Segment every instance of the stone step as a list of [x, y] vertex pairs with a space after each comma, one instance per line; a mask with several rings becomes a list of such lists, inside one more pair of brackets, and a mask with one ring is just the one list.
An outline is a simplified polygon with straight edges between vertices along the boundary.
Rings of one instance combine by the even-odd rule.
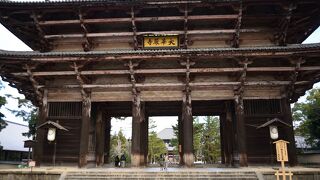
[[131, 171], [125, 172], [126, 171], [120, 172], [115, 172], [93, 171], [83, 171], [79, 172], [68, 172], [66, 175], [65, 180], [83, 180], [85, 179], [94, 180], [111, 179], [126, 180], [130, 179], [135, 180], [141, 179], [145, 180], [150, 179], [165, 179], [172, 180], [197, 179], [210, 180], [208, 179], [217, 180], [235, 179], [240, 180], [258, 180], [257, 176], [256, 176], [255, 172], [198, 172], [129, 172]]
[[[201, 176], [197, 177], [142, 177], [134, 177], [136, 178], [130, 177], [122, 177], [117, 178], [113, 177], [86, 177], [82, 179], [95, 180], [107, 180], [111, 179], [124, 180], [146, 180], [150, 179], [163, 180], [186, 180], [184, 179], [191, 180], [195, 179], [198, 180], [236, 180], [258, 180], [258, 178], [256, 177], [245, 177], [241, 178], [237, 177], [204, 177]], [[79, 180], [78, 176], [74, 178], [66, 177], [65, 180]]]

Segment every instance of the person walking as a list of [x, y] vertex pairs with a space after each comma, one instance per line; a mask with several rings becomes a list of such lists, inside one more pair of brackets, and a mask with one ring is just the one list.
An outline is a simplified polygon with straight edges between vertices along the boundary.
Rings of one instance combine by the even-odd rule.
[[167, 154], [165, 154], [164, 157], [164, 170], [168, 171], [167, 170], [169, 162], [169, 158]]
[[122, 154], [120, 159], [121, 161], [121, 167], [124, 168], [125, 167], [126, 159], [125, 154]]
[[164, 170], [164, 159], [163, 154], [160, 154], [159, 162], [160, 166], [160, 169], [161, 171]]
[[117, 154], [115, 157], [115, 162], [114, 160], [115, 166], [115, 167], [119, 167], [119, 164], [120, 160]]

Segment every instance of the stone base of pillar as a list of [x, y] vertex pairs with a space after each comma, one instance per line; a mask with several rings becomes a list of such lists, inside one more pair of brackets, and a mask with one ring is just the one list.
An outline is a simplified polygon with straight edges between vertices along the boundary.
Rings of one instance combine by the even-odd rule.
[[131, 154], [131, 166], [134, 167], [140, 167], [145, 165], [144, 162], [144, 155], [142, 154]]
[[187, 167], [192, 167], [194, 164], [194, 155], [191, 153], [186, 153], [183, 155], [184, 165]]

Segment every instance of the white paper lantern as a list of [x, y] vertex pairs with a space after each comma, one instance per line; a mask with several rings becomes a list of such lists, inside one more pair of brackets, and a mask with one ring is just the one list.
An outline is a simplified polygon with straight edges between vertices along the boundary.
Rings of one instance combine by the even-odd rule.
[[277, 126], [269, 126], [270, 135], [271, 139], [276, 140], [274, 139], [278, 139], [279, 134], [278, 136], [278, 130]]
[[48, 129], [47, 140], [50, 141], [54, 141], [55, 140], [56, 132], [56, 128], [50, 128]]

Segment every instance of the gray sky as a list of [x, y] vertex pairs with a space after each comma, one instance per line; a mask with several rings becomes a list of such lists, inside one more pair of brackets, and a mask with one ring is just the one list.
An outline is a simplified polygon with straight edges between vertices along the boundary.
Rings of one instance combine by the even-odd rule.
[[[33, 51], [29, 47], [11, 33], [4, 27], [0, 23], [0, 49], [4, 50], [21, 51]], [[118, 131], [121, 129], [127, 137], [131, 137], [131, 120], [132, 119], [128, 118], [124, 121], [112, 120], [112, 134]], [[1, 112], [5, 112], [6, 120], [23, 124], [28, 124], [21, 119], [22, 118], [17, 118], [13, 116], [10, 112], [6, 110], [6, 108], [13, 109], [17, 108], [17, 101], [12, 99], [8, 99], [7, 98], [8, 102], [5, 107], [2, 107]], [[157, 127], [156, 130], [158, 132], [165, 128], [171, 127], [173, 125], [177, 123], [177, 117], [152, 117], [156, 122]], [[0, 95], [2, 96], [6, 94], [10, 94], [15, 97], [19, 96], [20, 97], [25, 97], [19, 93], [15, 88], [9, 87], [5, 81], [3, 83], [5, 87], [0, 90]], [[311, 36], [304, 41], [304, 43], [320, 43], [320, 26]], [[299, 99], [299, 103], [300, 102], [305, 100], [305, 95]], [[316, 83], [314, 87], [320, 87], [320, 83]]]

